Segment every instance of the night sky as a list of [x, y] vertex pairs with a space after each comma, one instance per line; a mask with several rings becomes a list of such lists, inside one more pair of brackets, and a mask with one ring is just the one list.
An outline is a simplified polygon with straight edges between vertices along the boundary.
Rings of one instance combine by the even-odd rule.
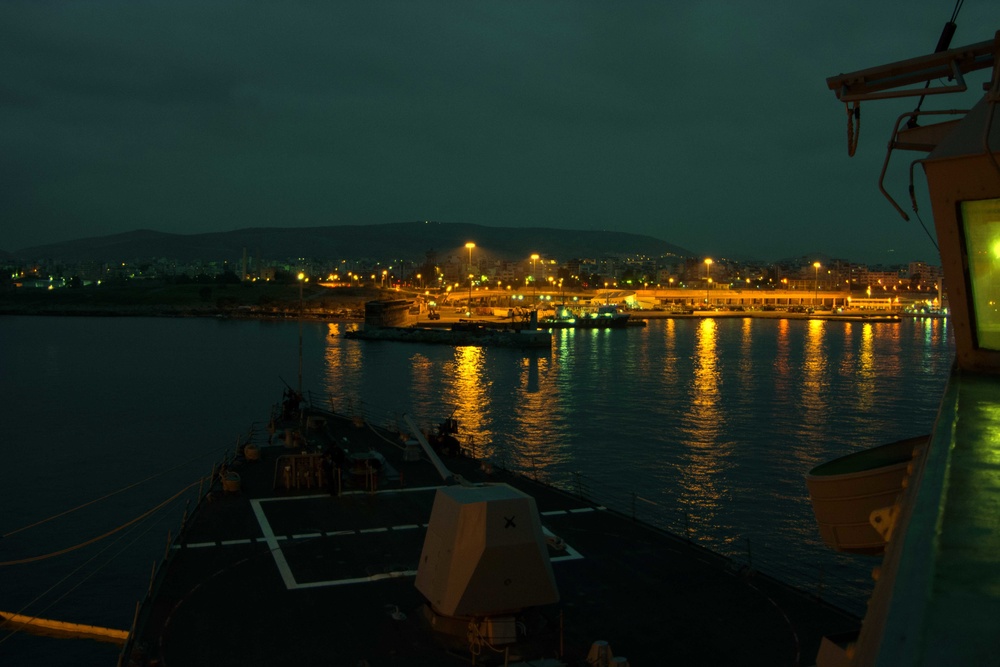
[[[874, 263], [937, 262], [937, 253], [917, 221], [904, 222], [877, 190], [877, 179], [894, 119], [915, 106], [915, 99], [868, 103], [862, 107], [861, 145], [854, 159], [846, 154], [846, 112], [824, 81], [829, 76], [930, 53], [955, 8], [954, 1], [742, 2], [599, 1], [393, 2], [160, 0], [88, 1], [3, 0], [0, 11], [0, 250], [142, 229], [186, 234], [261, 226], [298, 227], [431, 220], [502, 226], [626, 231], [647, 234], [709, 256], [770, 260], [815, 253]], [[971, 0], [962, 6], [952, 47], [990, 40], [1000, 24], [996, 1]], [[922, 155], [899, 151], [885, 186], [909, 212], [907, 164]], [[982, 95], [985, 70], [970, 76], [970, 92], [927, 99], [924, 110], [970, 106]], [[932, 229], [931, 211], [924, 197], [920, 214]]]

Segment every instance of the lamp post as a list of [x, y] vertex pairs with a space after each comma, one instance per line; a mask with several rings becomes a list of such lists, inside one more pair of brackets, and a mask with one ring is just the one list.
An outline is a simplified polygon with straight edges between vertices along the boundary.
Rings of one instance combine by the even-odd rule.
[[709, 293], [711, 282], [710, 270], [713, 263], [713, 260], [710, 258], [705, 258], [704, 262], [706, 266], [706, 304], [710, 303], [709, 302]]
[[472, 264], [472, 252], [476, 244], [473, 242], [468, 242], [464, 245], [469, 251], [469, 293], [468, 308], [471, 316], [472, 288], [473, 279]]
[[813, 265], [815, 273], [814, 280], [814, 305], [816, 305], [818, 301], [818, 270], [821, 265], [817, 260]]
[[532, 275], [531, 277], [534, 290], [533, 289], [535, 302], [537, 300], [537, 283], [535, 275], [535, 270], [536, 262], [539, 258], [539, 255], [537, 253], [530, 256], [532, 263]]
[[302, 394], [302, 369], [303, 363], [302, 359], [303, 337], [303, 327], [302, 323], [303, 311], [303, 285], [306, 279], [304, 272], [298, 273], [299, 291], [299, 306], [298, 329], [298, 392], [300, 397]]
[[473, 258], [472, 251], [477, 245], [473, 242], [468, 242], [464, 245], [469, 251], [469, 264], [470, 272], [472, 269], [472, 264]]

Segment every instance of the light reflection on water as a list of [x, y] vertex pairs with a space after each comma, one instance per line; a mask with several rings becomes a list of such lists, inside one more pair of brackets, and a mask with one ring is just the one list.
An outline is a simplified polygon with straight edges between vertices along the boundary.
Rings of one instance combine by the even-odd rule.
[[720, 385], [722, 381], [718, 361], [717, 321], [711, 318], [703, 318], [696, 328], [692, 373], [689, 385], [690, 400], [681, 420], [681, 426], [677, 432], [685, 446], [685, 452], [678, 463], [680, 476], [679, 483], [680, 501], [685, 508], [686, 524], [698, 532], [712, 532], [717, 524], [716, 516], [724, 496], [728, 496], [727, 481], [719, 473], [724, 466], [722, 460], [728, 456], [728, 445], [721, 440], [726, 428], [726, 416], [720, 407], [721, 394]]
[[809, 320], [807, 324], [802, 370], [801, 397], [803, 416], [802, 428], [804, 432], [820, 435], [824, 427], [822, 420], [827, 410], [827, 391], [824, 385], [828, 355], [825, 346], [824, 335], [827, 322], [822, 320]]
[[684, 525], [700, 541], [723, 552], [738, 553], [749, 535], [758, 549], [770, 548], [786, 559], [810, 562], [831, 558], [819, 541], [802, 476], [817, 464], [858, 449], [929, 432], [953, 355], [945, 320], [914, 320], [894, 324], [776, 319], [652, 319], [647, 327], [616, 331], [557, 331], [550, 352], [525, 352], [495, 348], [458, 348], [351, 341], [335, 335], [327, 339], [325, 388], [340, 402], [350, 400], [394, 412], [411, 411], [421, 424], [431, 425], [454, 413], [463, 427], [459, 437], [484, 449], [489, 456], [537, 477], [576, 488], [583, 472], [586, 487], [601, 501], [627, 511], [636, 503], [653, 514], [643, 517], [674, 529]]
[[572, 421], [567, 412], [569, 407], [565, 401], [552, 400], [548, 383], [543, 391], [541, 380], [543, 366], [547, 369], [555, 365], [550, 358], [541, 358], [537, 355], [530, 355], [520, 360], [521, 381], [518, 385], [522, 388], [511, 411], [519, 445], [513, 462], [517, 467], [531, 471], [539, 476], [544, 476], [544, 471], [565, 463], [569, 459], [565, 450], [567, 444], [561, 433], [562, 428]]
[[455, 407], [453, 416], [458, 419], [464, 430], [476, 437], [480, 442], [489, 443], [493, 441], [493, 433], [487, 419], [489, 399], [493, 382], [484, 365], [485, 349], [479, 347], [466, 346], [454, 348], [454, 358], [445, 368], [446, 375], [454, 379], [444, 387], [447, 402]]
[[[339, 411], [382, 410], [395, 420], [405, 411], [426, 428], [456, 412], [463, 420], [463, 434], [532, 475], [573, 487], [579, 479], [597, 501], [673, 530], [734, 557], [745, 556], [752, 541], [753, 566], [811, 589], [821, 566], [827, 590], [846, 579], [870, 583], [871, 560], [835, 556], [820, 544], [802, 477], [812, 466], [857, 449], [930, 432], [953, 356], [948, 320], [908, 320], [895, 324], [736, 319], [651, 320], [646, 328], [617, 331], [560, 331], [550, 352], [352, 341], [344, 338], [344, 323], [304, 325], [303, 387], [328, 392]], [[239, 322], [208, 319], [0, 317], [0, 396], [10, 415], [3, 438], [4, 533], [63, 511], [157, 472], [161, 477], [79, 515], [4, 539], [4, 548], [24, 556], [54, 551], [123, 523], [203, 475], [253, 420], [262, 420], [283, 389], [279, 378], [296, 383], [298, 324], [293, 322]], [[162, 557], [165, 531], [176, 528], [183, 505], [161, 515], [129, 551], [49, 610], [52, 617], [126, 628], [148, 583], [150, 562]], [[0, 574], [0, 585], [11, 609], [19, 609], [94, 553], [84, 550]], [[25, 664], [59, 664], [61, 649], [20, 636], [4, 644], [5, 655], [23, 655]], [[109, 656], [93, 657], [78, 657], [73, 664], [106, 664]], [[93, 652], [89, 643], [73, 644], [72, 654]], [[859, 596], [837, 602], [859, 609]]]

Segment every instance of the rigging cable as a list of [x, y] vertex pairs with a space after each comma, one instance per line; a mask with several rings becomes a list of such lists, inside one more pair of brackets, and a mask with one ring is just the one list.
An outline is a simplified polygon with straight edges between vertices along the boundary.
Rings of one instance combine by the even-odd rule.
[[[32, 612], [32, 620], [39, 618], [56, 604], [82, 585], [138, 541], [143, 536], [149, 532], [153, 527], [162, 521], [162, 518], [149, 525], [116, 553], [81, 579], [67, 590], [36, 612]], [[21, 607], [15, 614], [26, 615], [27, 609], [40, 600], [117, 544], [127, 536], [132, 530], [130, 529], [53, 584], [47, 589]], [[26, 624], [22, 624], [0, 639], [1, 644], [22, 630]], [[0, 624], [0, 628], [4, 628], [15, 623], [8, 620]]]
[[196, 481], [188, 485], [166, 500], [151, 509], [119, 526], [103, 534], [70, 547], [49, 553], [10, 561], [0, 562], [0, 567], [23, 564], [47, 559], [68, 553], [99, 541], [132, 525], [161, 509], [196, 485], [204, 482], [205, 478], [201, 477]]
[[204, 453], [190, 458], [169, 469], [163, 470], [148, 477], [111, 492], [99, 498], [89, 501], [78, 506], [14, 530], [8, 532], [0, 536], [0, 538], [5, 538], [23, 531], [36, 527], [53, 520], [67, 515], [117, 495], [165, 474], [171, 472], [189, 464], [198, 459], [211, 455], [210, 453]]
[[[956, 0], [956, 4], [950, 19], [945, 23], [934, 53], [939, 53], [948, 50], [952, 39], [956, 31], [957, 27], [956, 20], [963, 4], [965, 0]], [[907, 128], [911, 129], [918, 126], [917, 117], [920, 113], [921, 107], [926, 95], [921, 95], [916, 106], [907, 122]], [[925, 89], [930, 87], [930, 83], [929, 79], [925, 84]]]
[[915, 160], [910, 163], [909, 173], [910, 177], [909, 189], [909, 193], [911, 201], [912, 209], [916, 217], [922, 228], [937, 252], [940, 254], [940, 249], [936, 240], [927, 227], [919, 213], [917, 201], [915, 193], [914, 178], [914, 169], [915, 165], [921, 163], [923, 160]]

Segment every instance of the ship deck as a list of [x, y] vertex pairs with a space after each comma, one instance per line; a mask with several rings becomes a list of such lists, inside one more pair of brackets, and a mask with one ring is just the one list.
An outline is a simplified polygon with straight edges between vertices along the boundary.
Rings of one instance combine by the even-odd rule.
[[[319, 428], [305, 429], [307, 441], [292, 449], [279, 440], [259, 447], [259, 460], [236, 459], [228, 470], [238, 472], [240, 489], [226, 491], [217, 483], [195, 511], [161, 567], [150, 598], [144, 603], [123, 663], [166, 666], [231, 665], [389, 665], [506, 664], [583, 664], [594, 641], [607, 641], [614, 655], [626, 657], [631, 665], [812, 665], [823, 636], [856, 631], [859, 619], [811, 596], [757, 573], [735, 569], [728, 560], [687, 541], [560, 490], [499, 469], [487, 471], [481, 462], [462, 455], [442, 458], [450, 471], [468, 480], [508, 483], [535, 498], [544, 531], [563, 538], [565, 549], [548, 548], [561, 601], [521, 614], [525, 639], [498, 652], [485, 645], [445, 638], [430, 631], [414, 580], [435, 491], [445, 483], [425, 455], [404, 457], [404, 436], [326, 413]], [[314, 472], [319, 450], [333, 442], [357, 455], [356, 474], [346, 466], [340, 493]], [[379, 451], [385, 459], [375, 489], [362, 470], [369, 451]]]

